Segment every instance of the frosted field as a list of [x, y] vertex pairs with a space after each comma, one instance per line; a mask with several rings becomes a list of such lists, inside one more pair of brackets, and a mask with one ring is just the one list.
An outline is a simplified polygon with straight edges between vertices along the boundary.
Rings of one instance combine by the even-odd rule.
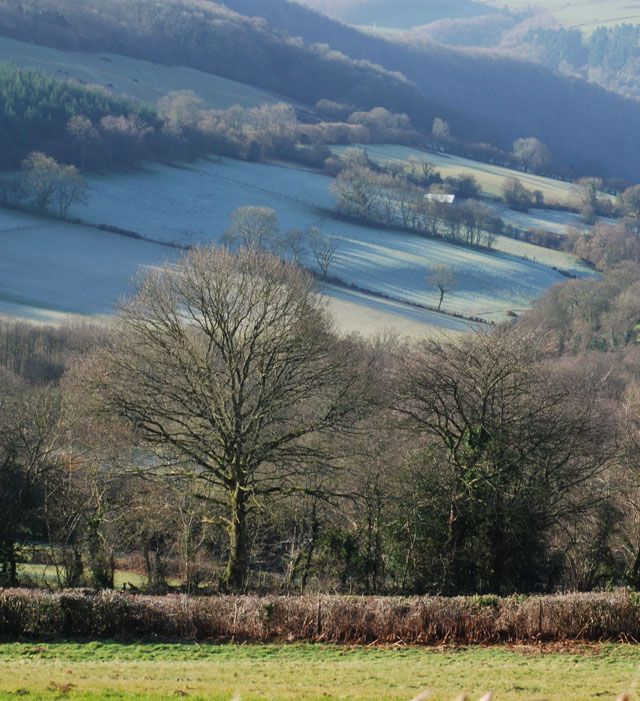
[[332, 220], [326, 210], [333, 209], [333, 197], [330, 192], [331, 179], [322, 175], [276, 166], [221, 159], [178, 168], [160, 165], [149, 166], [144, 173], [91, 178], [92, 191], [88, 205], [74, 206], [71, 214], [93, 224], [106, 223], [135, 231], [157, 241], [169, 241], [184, 245], [207, 241], [219, 242], [233, 209], [248, 204], [271, 207], [277, 211], [283, 230], [295, 227], [305, 229], [312, 225], [320, 226], [324, 233], [339, 237], [343, 241], [329, 272], [347, 283], [388, 295], [394, 299], [437, 305], [438, 295], [423, 282], [430, 265], [445, 264], [454, 270], [459, 280], [458, 288], [444, 299], [443, 310], [497, 320], [503, 319], [506, 310], [524, 310], [544, 289], [565, 278], [539, 263], [516, 258], [506, 253], [477, 251], [397, 232], [378, 230]]
[[70, 315], [93, 315], [112, 314], [114, 302], [132, 289], [130, 283], [139, 266], [157, 265], [177, 258], [175, 249], [94, 230], [90, 228], [61, 223], [30, 215], [0, 209], [0, 313], [39, 321], [56, 322]]
[[566, 234], [566, 226], [574, 225], [584, 229], [585, 226], [579, 215], [575, 213], [555, 210], [545, 210], [532, 208], [527, 212], [518, 212], [510, 209], [507, 205], [495, 203], [487, 203], [487, 205], [495, 214], [503, 219], [507, 223], [524, 230], [531, 229], [544, 229], [562, 235]]
[[99, 53], [65, 52], [50, 48], [0, 37], [0, 61], [8, 61], [20, 67], [33, 67], [59, 79], [73, 79], [82, 83], [103, 85], [114, 94], [129, 96], [143, 102], [154, 103], [169, 92], [183, 90], [193, 90], [213, 108], [224, 109], [236, 104], [251, 108], [266, 103], [275, 103], [279, 100], [265, 91], [183, 66], [164, 66], [115, 54]]
[[[372, 161], [380, 163], [406, 161], [412, 156], [421, 161], [426, 160], [434, 166], [444, 177], [460, 175], [473, 175], [480, 184], [483, 197], [501, 198], [504, 179], [510, 177], [516, 177], [529, 189], [542, 191], [546, 199], [550, 201], [566, 202], [571, 194], [572, 183], [564, 182], [498, 166], [474, 161], [449, 154], [422, 150], [400, 145], [365, 145], [366, 149]], [[349, 146], [331, 146], [332, 150], [337, 153], [344, 151]]]
[[[132, 290], [131, 282], [138, 269], [176, 260], [180, 252], [174, 249], [89, 228], [0, 209], [0, 314], [45, 323], [57, 323], [77, 316], [94, 317], [112, 314], [117, 300]], [[322, 291], [326, 296], [328, 307], [335, 316], [337, 327], [344, 332], [356, 331], [364, 335], [389, 331], [402, 336], [421, 337], [467, 331], [471, 326], [466, 322], [387, 300], [367, 296], [353, 290], [328, 287]]]

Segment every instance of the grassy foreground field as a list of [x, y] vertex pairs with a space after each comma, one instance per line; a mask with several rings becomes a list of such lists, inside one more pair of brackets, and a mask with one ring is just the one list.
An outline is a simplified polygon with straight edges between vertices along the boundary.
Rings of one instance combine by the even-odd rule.
[[433, 700], [455, 699], [463, 690], [475, 698], [492, 689], [495, 701], [518, 699], [558, 700], [611, 699], [633, 689], [640, 663], [640, 648], [624, 645], [575, 646], [559, 652], [528, 646], [454, 649], [438, 648], [364, 648], [303, 644], [288, 645], [122, 644], [111, 642], [69, 643], [60, 642], [43, 644], [17, 643], [0, 645], [0, 698], [149, 698], [188, 697], [218, 699], [410, 699], [428, 689]]

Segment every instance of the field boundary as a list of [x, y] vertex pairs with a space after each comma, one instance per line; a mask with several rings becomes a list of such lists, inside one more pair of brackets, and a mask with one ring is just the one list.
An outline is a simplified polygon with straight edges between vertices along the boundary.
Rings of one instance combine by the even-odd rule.
[[640, 596], [628, 592], [509, 597], [485, 596], [461, 597], [354, 597], [327, 595], [287, 596], [229, 596], [191, 597], [184, 595], [148, 596], [109, 591], [69, 590], [55, 593], [24, 589], [0, 589], [0, 638], [5, 640], [70, 638], [163, 639], [253, 642], [318, 642], [338, 644], [373, 645], [405, 644], [410, 645], [525, 643], [572, 641], [619, 641], [636, 643], [640, 638]]

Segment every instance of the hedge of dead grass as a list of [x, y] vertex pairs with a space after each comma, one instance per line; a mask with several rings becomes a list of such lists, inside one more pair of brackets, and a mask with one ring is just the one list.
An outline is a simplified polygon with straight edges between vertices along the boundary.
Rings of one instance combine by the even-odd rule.
[[318, 596], [272, 597], [242, 596], [188, 597], [183, 595], [147, 596], [108, 591], [96, 593], [84, 590], [68, 590], [54, 593], [24, 589], [0, 589], [0, 637], [6, 640], [33, 638], [114, 638], [121, 639], [162, 638], [190, 640], [281, 641], [303, 641], [349, 644], [436, 644], [447, 643], [464, 644], [573, 640], [640, 640], [640, 597], [626, 592], [502, 598], [494, 597], [372, 597]]

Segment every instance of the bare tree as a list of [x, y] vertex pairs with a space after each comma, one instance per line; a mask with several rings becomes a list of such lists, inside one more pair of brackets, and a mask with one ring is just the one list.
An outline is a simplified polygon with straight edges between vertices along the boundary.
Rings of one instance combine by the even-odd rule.
[[[497, 591], [535, 585], [536, 562], [544, 570], [544, 544], [551, 527], [599, 500], [599, 492], [594, 478], [615, 463], [618, 453], [614, 412], [605, 392], [607, 380], [573, 364], [551, 364], [548, 360], [554, 348], [545, 348], [546, 341], [537, 331], [524, 333], [516, 327], [488, 335], [474, 334], [460, 342], [425, 341], [412, 349], [402, 349], [397, 358], [396, 407], [414, 436], [417, 431], [427, 443], [420, 449], [430, 462], [433, 478], [441, 483], [437, 506], [447, 512], [448, 532], [442, 534], [439, 551], [446, 552], [445, 578], [459, 587]], [[475, 585], [470, 579], [473, 568], [479, 574]]]
[[0, 384], [3, 388], [3, 394], [0, 400], [0, 579], [5, 579], [10, 586], [17, 586], [18, 541], [27, 534], [25, 516], [34, 506], [37, 496], [51, 472], [59, 468], [61, 458], [59, 451], [64, 431], [61, 427], [61, 416], [59, 396], [54, 390], [31, 389], [4, 370], [0, 368]]
[[136, 295], [121, 306], [114, 339], [85, 366], [82, 378], [101, 414], [122, 417], [134, 425], [147, 446], [156, 448], [157, 456], [181, 472], [220, 490], [229, 538], [229, 557], [221, 585], [230, 590], [242, 590], [248, 565], [249, 549], [248, 514], [256, 505], [297, 486], [311, 465], [331, 467], [338, 437], [349, 433], [361, 416], [369, 388], [366, 364], [360, 363], [359, 347], [353, 340], [337, 338], [313, 288], [312, 278], [298, 267], [255, 250], [242, 250], [235, 254], [227, 250], [193, 249], [175, 266], [167, 266], [140, 278]]
[[88, 183], [75, 166], [61, 166], [59, 170], [59, 175], [55, 190], [54, 197], [61, 217], [66, 218], [70, 206], [75, 202], [87, 202]]
[[535, 171], [548, 171], [553, 162], [553, 157], [547, 145], [539, 139], [532, 137], [517, 139], [513, 145], [513, 153], [520, 163], [522, 167], [531, 169]]
[[67, 124], [67, 133], [71, 136], [78, 151], [78, 158], [81, 172], [85, 172], [85, 166], [88, 154], [93, 150], [100, 146], [101, 137], [93, 125], [89, 118], [83, 115], [73, 115]]
[[440, 294], [437, 309], [439, 313], [442, 303], [445, 293], [457, 287], [458, 282], [457, 278], [451, 269], [447, 266], [443, 264], [438, 264], [430, 267], [430, 273], [425, 279], [428, 285], [437, 288]]
[[310, 245], [316, 261], [322, 272], [323, 280], [327, 277], [328, 270], [333, 260], [341, 242], [338, 238], [325, 235], [316, 227], [312, 227], [309, 231]]
[[232, 226], [223, 233], [223, 241], [228, 244], [241, 247], [247, 250], [270, 250], [276, 245], [280, 229], [276, 213], [273, 209], [265, 207], [249, 206], [244, 206], [236, 209], [231, 215]]
[[24, 176], [26, 194], [33, 200], [37, 212], [44, 212], [53, 199], [59, 179], [60, 166], [55, 159], [41, 152], [31, 152], [22, 163], [22, 169]]
[[306, 241], [307, 235], [302, 229], [291, 229], [286, 231], [283, 235], [279, 246], [291, 255], [291, 260], [294, 264], [299, 265], [306, 249]]

